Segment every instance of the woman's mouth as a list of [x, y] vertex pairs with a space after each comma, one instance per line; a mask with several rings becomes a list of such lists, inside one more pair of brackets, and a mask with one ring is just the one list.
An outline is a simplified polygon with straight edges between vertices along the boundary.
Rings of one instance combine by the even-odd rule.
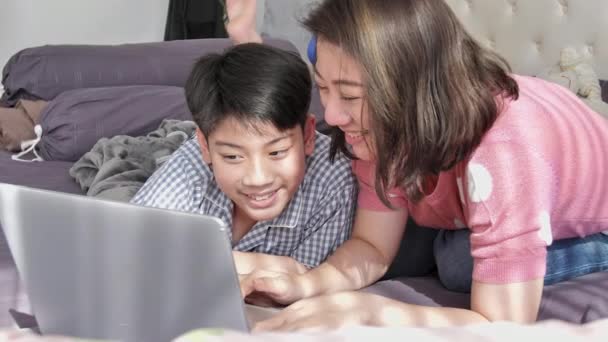
[[345, 137], [346, 142], [350, 145], [354, 145], [362, 142], [365, 140], [365, 136], [370, 132], [367, 130], [364, 130], [360, 131], [355, 131], [357, 132], [349, 131], [344, 131]]

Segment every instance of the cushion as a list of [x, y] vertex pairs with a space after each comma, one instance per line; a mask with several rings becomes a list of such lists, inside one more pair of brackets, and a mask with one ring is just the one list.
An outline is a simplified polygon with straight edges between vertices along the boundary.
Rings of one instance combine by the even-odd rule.
[[560, 85], [570, 90], [574, 93], [588, 106], [596, 112], [608, 118], [608, 103], [606, 103], [605, 95], [602, 86], [603, 81], [599, 80], [592, 64], [585, 56], [585, 55], [575, 48], [571, 47], [565, 47], [561, 52], [558, 64], [552, 67], [539, 75], [540, 77]]
[[120, 135], [137, 136], [144, 135], [158, 128], [164, 119], [193, 120], [187, 107], [183, 88], [167, 86], [120, 86], [122, 87], [88, 88], [72, 90], [64, 92], [51, 101], [41, 114], [40, 123], [42, 130], [42, 135], [38, 144], [39, 154], [44, 160], [59, 161], [75, 161], [91, 149], [100, 138]]
[[[232, 45], [229, 39], [198, 39], [192, 40], [116, 45], [49, 45], [24, 49], [12, 56], [3, 69], [2, 82], [5, 91], [0, 101], [12, 107], [19, 98], [51, 100], [64, 91], [81, 88], [134, 85], [159, 85], [180, 86], [184, 85], [193, 63], [198, 57], [211, 52], [218, 52]], [[294, 45], [285, 40], [265, 39], [266, 44], [293, 51], [297, 51]]]

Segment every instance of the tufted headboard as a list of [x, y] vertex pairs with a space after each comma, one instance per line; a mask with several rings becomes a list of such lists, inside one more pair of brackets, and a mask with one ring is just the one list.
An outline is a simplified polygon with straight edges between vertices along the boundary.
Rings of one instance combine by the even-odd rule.
[[[608, 0], [445, 0], [452, 8], [471, 34], [480, 42], [492, 48], [507, 60], [516, 74], [538, 76], [558, 66], [563, 48], [574, 48], [591, 64], [601, 82], [604, 101], [608, 102]], [[293, 42], [304, 56], [310, 35], [298, 22], [318, 0], [258, 0], [264, 9], [262, 18], [257, 18], [261, 25], [261, 32], [270, 36], [287, 39]]]
[[492, 48], [508, 60], [515, 73], [527, 75], [538, 75], [558, 63], [562, 48], [572, 47], [583, 53], [589, 59], [600, 79], [608, 80], [608, 0], [445, 0], [453, 9], [472, 35], [482, 43]]
[[[561, 50], [566, 47], [573, 47], [589, 57], [600, 79], [608, 80], [608, 0], [445, 0], [452, 8], [474, 37], [491, 47], [505, 57], [516, 73], [535, 76], [553, 66], [559, 62]], [[265, 34], [290, 40], [305, 54], [307, 42], [310, 36], [297, 21], [319, 0], [258, 0], [264, 7], [263, 18], [258, 18], [261, 23], [261, 31]]]

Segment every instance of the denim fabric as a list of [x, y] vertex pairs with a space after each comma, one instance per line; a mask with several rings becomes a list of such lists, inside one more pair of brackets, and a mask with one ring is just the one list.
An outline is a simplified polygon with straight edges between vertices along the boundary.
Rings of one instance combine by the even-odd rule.
[[[601, 271], [608, 270], [608, 236], [600, 233], [581, 238], [566, 239], [554, 241], [552, 245], [547, 248], [547, 269], [544, 284], [548, 285], [564, 281], [587, 274]], [[460, 292], [470, 292], [472, 280], [473, 260], [470, 251], [470, 232], [467, 228], [460, 230], [441, 230], [434, 241], [434, 251], [439, 279], [447, 289]]]
[[418, 277], [427, 275], [433, 272], [436, 268], [435, 259], [433, 253], [433, 245], [437, 235], [440, 231], [436, 229], [419, 226], [410, 218], [407, 223], [405, 233], [400, 244], [397, 254], [385, 275], [383, 276], [382, 280], [400, 277]]

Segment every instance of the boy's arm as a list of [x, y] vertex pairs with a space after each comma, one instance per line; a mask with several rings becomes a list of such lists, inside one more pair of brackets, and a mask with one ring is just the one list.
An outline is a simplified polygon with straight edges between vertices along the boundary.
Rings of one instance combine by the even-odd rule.
[[307, 272], [308, 268], [289, 256], [282, 256], [251, 252], [232, 251], [237, 272], [240, 275], [246, 275], [261, 269], [269, 271], [285, 273], [292, 273], [301, 274]]
[[179, 150], [158, 169], [150, 177], [131, 200], [130, 203], [145, 206], [166, 209], [185, 211], [192, 211], [192, 195], [191, 191], [194, 187], [192, 184], [193, 179], [189, 171], [192, 169], [191, 165], [185, 157], [181, 155]]

